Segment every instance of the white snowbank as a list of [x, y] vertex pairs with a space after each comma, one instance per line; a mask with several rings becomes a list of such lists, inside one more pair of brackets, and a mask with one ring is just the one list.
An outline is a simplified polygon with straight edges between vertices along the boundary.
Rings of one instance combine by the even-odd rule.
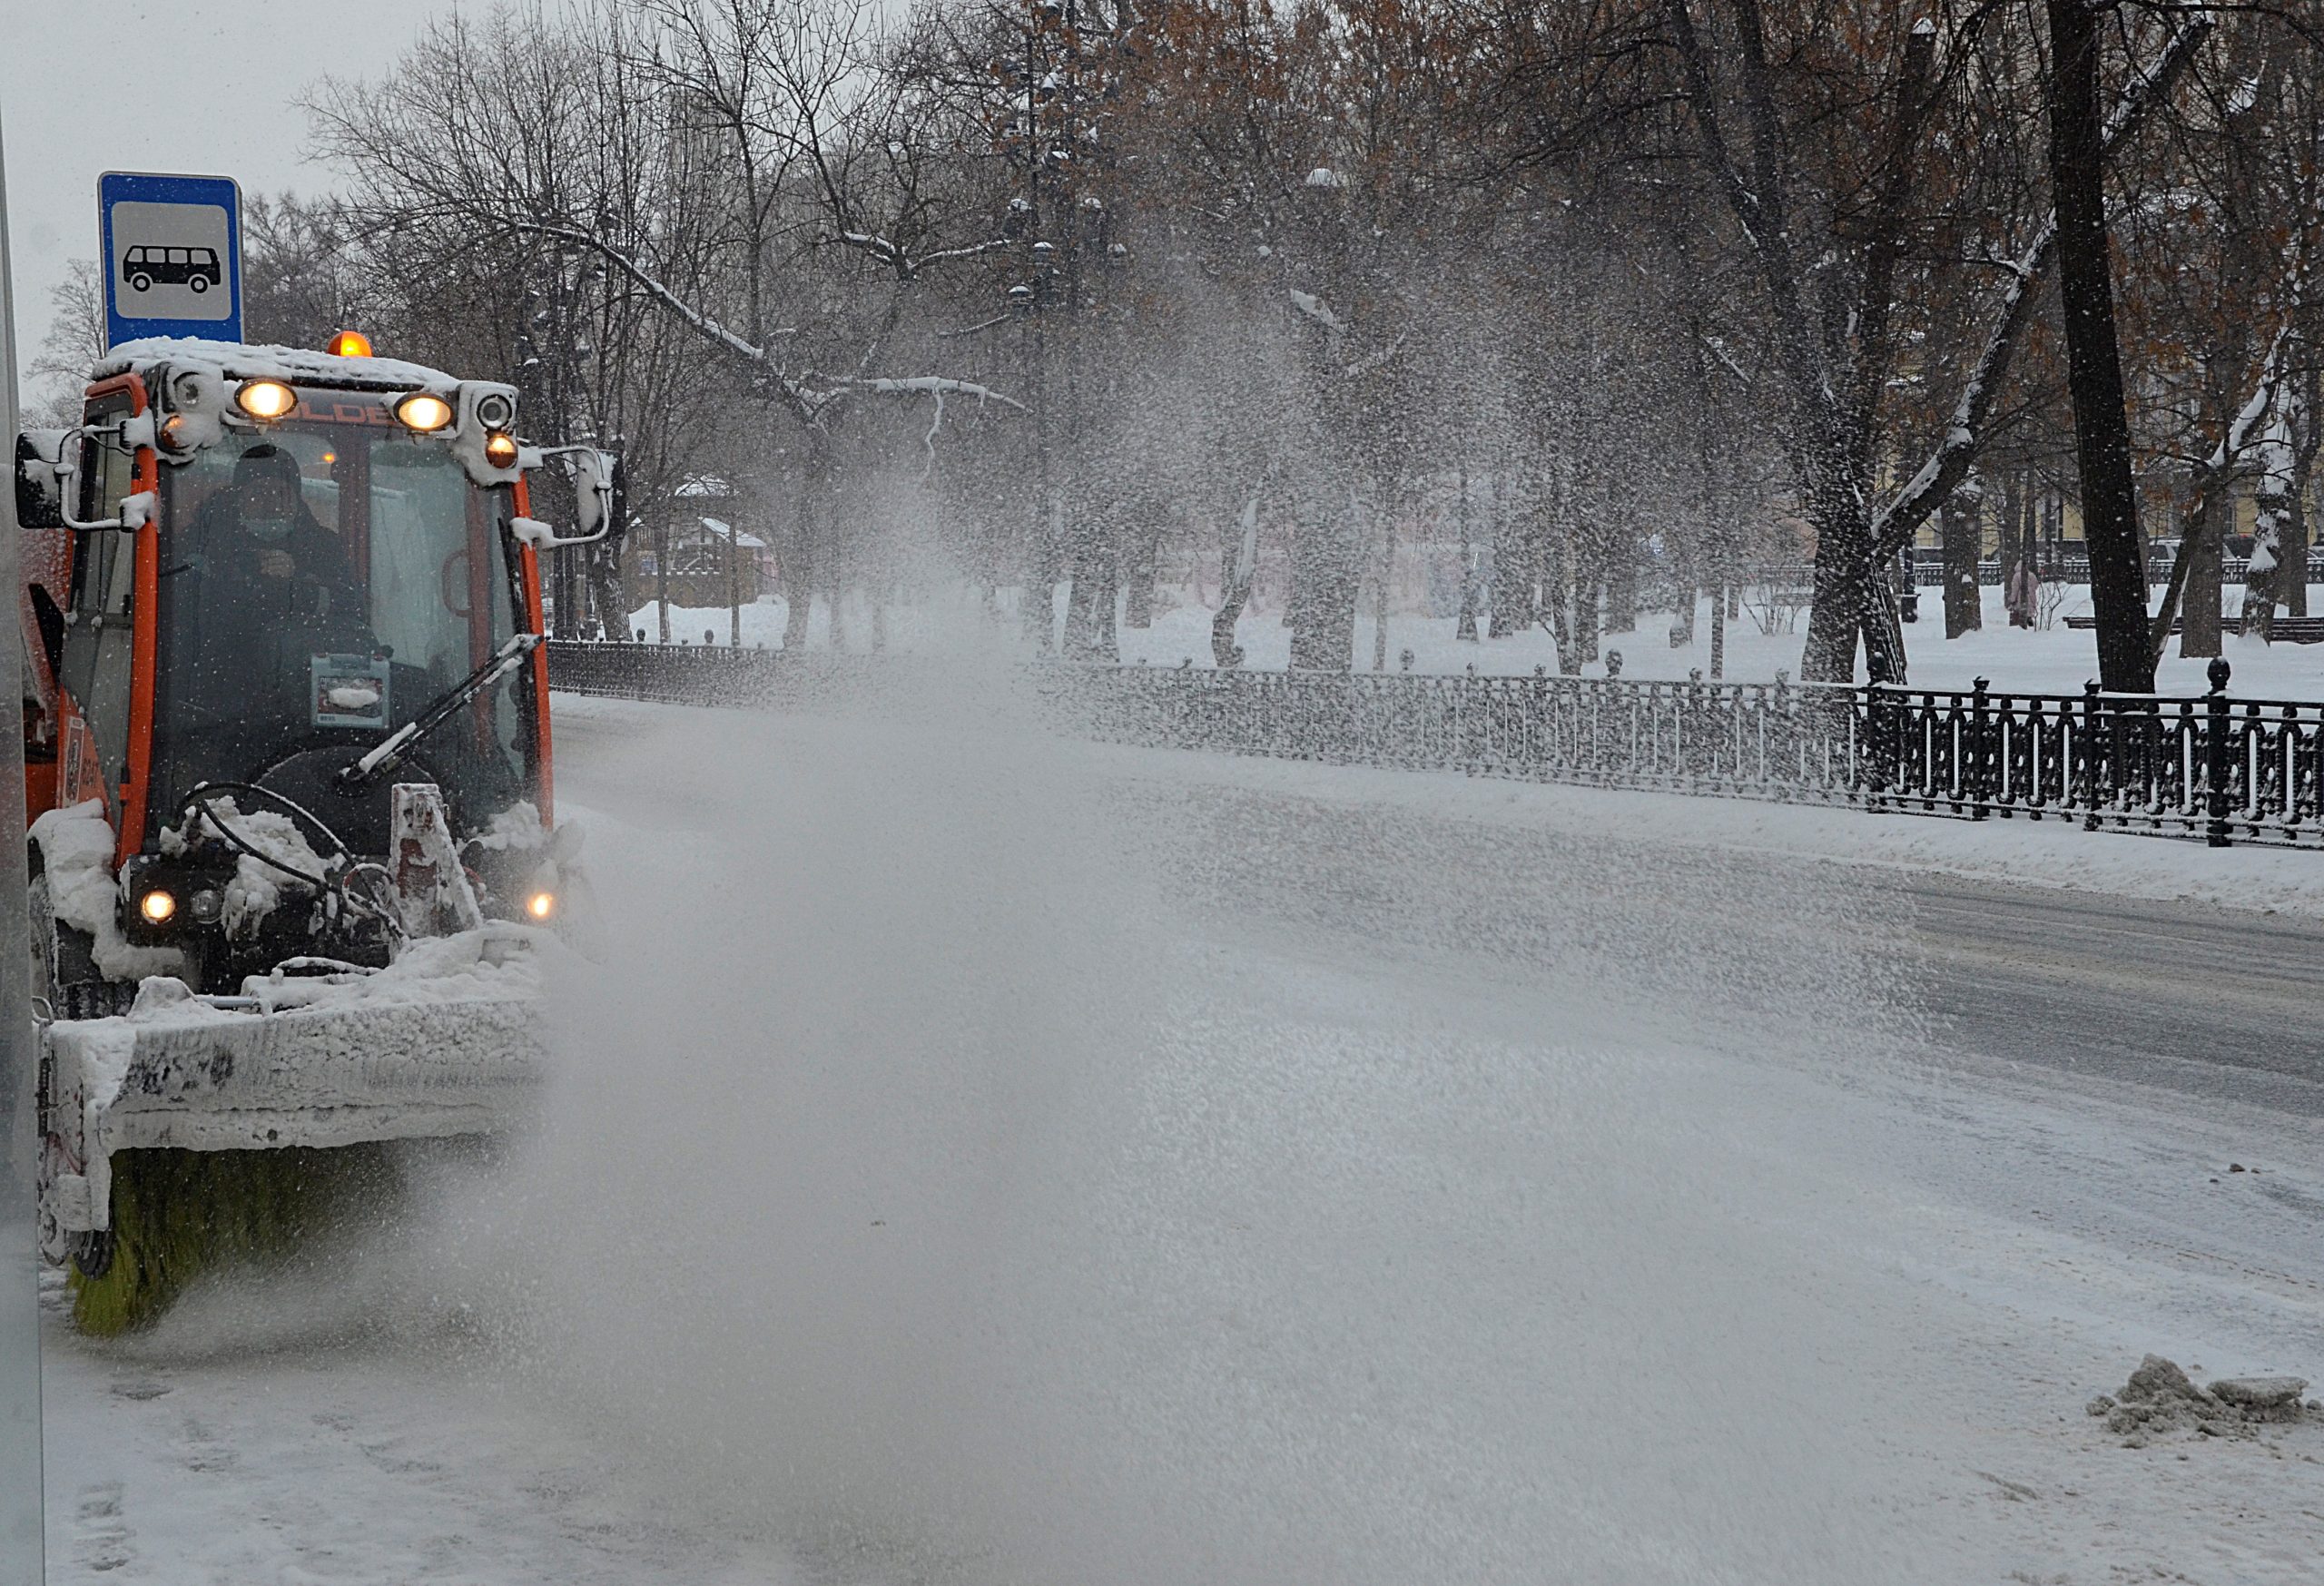
[[1467, 777], [1462, 773], [1370, 769], [1166, 750], [1108, 746], [1091, 751], [1137, 780], [1236, 785], [1350, 806], [1387, 804], [1464, 820], [1544, 828], [1640, 848], [1709, 850], [1778, 857], [1799, 863], [1834, 863], [1954, 875], [2051, 889], [2324, 917], [2324, 863], [2315, 854], [2256, 844], [2212, 850], [2199, 842], [2084, 831], [2067, 820], [1992, 819], [1983, 823], [1918, 815], [1875, 815], [1850, 808], [1778, 803]]

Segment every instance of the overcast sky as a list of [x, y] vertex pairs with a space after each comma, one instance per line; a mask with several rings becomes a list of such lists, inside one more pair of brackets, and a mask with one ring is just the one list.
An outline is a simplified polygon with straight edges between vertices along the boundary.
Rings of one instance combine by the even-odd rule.
[[323, 74], [373, 75], [402, 52], [428, 16], [456, 9], [456, 0], [0, 0], [0, 135], [4, 135], [21, 362], [26, 362], [46, 331], [50, 294], [70, 259], [97, 253], [96, 182], [105, 170], [228, 175], [249, 192], [318, 192], [336, 185], [331, 172], [301, 161], [306, 125], [292, 102], [304, 85]]

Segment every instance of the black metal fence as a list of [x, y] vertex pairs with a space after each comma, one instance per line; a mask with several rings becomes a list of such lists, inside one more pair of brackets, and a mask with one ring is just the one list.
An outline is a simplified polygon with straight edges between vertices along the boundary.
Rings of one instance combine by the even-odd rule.
[[[2087, 554], [2078, 548], [2069, 552], [2047, 542], [2037, 548], [2035, 563], [2043, 580], [2086, 586], [2091, 579]], [[1776, 587], [1805, 589], [1813, 587], [1814, 571], [1810, 564], [1771, 565], [1751, 570], [1745, 576], [1748, 583]], [[1940, 587], [1946, 574], [1938, 551], [1932, 547], [1918, 547], [1913, 564], [1914, 583], [1923, 588]], [[2147, 569], [2149, 583], [2161, 584], [2169, 580], [2174, 557], [2171, 547], [2159, 545], [2150, 550]], [[1975, 576], [1980, 586], [1996, 587], [2004, 585], [2008, 566], [2000, 559], [1988, 557], [1978, 561]], [[2230, 555], [2222, 559], [2221, 577], [2225, 584], [2240, 586], [2248, 576], [2249, 558]]]
[[[2063, 820], [2083, 826], [2234, 842], [2324, 844], [2324, 704], [2232, 699], [2222, 661], [2209, 695], [2179, 698], [2102, 694], [2093, 684], [2076, 696], [1840, 685], [1241, 671], [1039, 664], [1019, 673], [1059, 726], [1110, 741], [1268, 756], [1863, 808], [1973, 819]], [[906, 673], [853, 657], [719, 648], [552, 643], [551, 680], [562, 690], [680, 703], [767, 705], [829, 704], [908, 684]]]

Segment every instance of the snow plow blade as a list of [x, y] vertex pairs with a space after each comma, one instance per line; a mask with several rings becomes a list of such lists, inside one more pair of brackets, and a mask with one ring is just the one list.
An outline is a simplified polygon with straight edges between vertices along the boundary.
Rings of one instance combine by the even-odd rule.
[[126, 1016], [50, 1023], [42, 1043], [43, 1253], [67, 1265], [75, 1320], [84, 1332], [108, 1335], [151, 1323], [202, 1273], [222, 1261], [283, 1259], [350, 1211], [376, 1216], [391, 1205], [406, 1162], [396, 1143], [502, 1134], [523, 1120], [544, 1075], [539, 951], [558, 950], [543, 931], [492, 922], [452, 936], [410, 941], [393, 965], [371, 972], [328, 960], [292, 960], [231, 996], [198, 996], [181, 980], [148, 977]]
[[52, 1126], [78, 1170], [54, 1174], [49, 1216], [61, 1235], [101, 1233], [111, 1227], [112, 1161], [116, 1152], [160, 1148], [207, 1152], [341, 1147], [372, 1142], [501, 1133], [517, 1120], [541, 1077], [537, 999], [488, 995], [410, 1002], [339, 1001], [268, 1010], [226, 1010], [186, 998], [146, 1007], [156, 982], [149, 982], [138, 1010], [125, 1017], [51, 1025], [44, 1050], [54, 1101]]

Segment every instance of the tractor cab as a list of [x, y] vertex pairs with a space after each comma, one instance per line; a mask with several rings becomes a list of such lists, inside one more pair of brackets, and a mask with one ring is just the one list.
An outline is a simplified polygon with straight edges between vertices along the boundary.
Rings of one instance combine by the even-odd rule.
[[120, 935], [126, 946], [176, 947], [193, 990], [222, 990], [300, 953], [377, 964], [393, 951], [392, 872], [419, 818], [436, 822], [486, 917], [547, 919], [556, 905], [527, 869], [550, 825], [551, 775], [538, 550], [602, 533], [608, 461], [591, 448], [562, 448], [577, 477], [582, 533], [564, 541], [529, 517], [526, 472], [555, 455], [516, 439], [514, 390], [389, 360], [343, 335], [331, 354], [182, 340], [125, 343], [98, 366], [77, 428], [19, 439], [19, 514], [36, 533], [26, 547], [28, 802], [33, 814], [100, 802], [113, 835]]

